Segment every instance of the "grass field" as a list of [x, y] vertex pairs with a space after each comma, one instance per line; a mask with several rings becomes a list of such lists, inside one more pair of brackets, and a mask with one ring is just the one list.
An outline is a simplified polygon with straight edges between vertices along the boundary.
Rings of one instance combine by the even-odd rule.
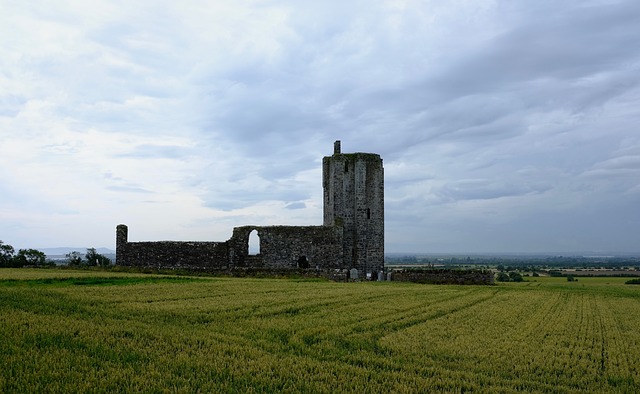
[[536, 278], [536, 282], [513, 283], [490, 286], [438, 286], [403, 283], [338, 283], [317, 281], [223, 278], [183, 278], [84, 271], [0, 269], [0, 392], [389, 392], [552, 392], [565, 393], [640, 392], [640, 286], [625, 285], [623, 278], [583, 278], [570, 283], [563, 278]]

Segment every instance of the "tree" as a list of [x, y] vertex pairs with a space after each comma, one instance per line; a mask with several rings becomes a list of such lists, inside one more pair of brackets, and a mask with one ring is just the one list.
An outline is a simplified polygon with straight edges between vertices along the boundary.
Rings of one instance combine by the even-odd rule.
[[110, 259], [103, 255], [97, 252], [95, 248], [88, 248], [85, 257], [86, 264], [90, 266], [97, 266], [106, 267], [112, 264]]
[[500, 282], [506, 282], [510, 281], [509, 275], [504, 272], [499, 272], [497, 276], [496, 275], [496, 280]]
[[0, 267], [13, 267], [13, 262], [15, 250], [12, 245], [5, 244], [0, 239]]
[[516, 282], [522, 282], [523, 280], [523, 278], [521, 274], [517, 272], [510, 272], [509, 275], [510, 280]]
[[46, 254], [38, 250], [32, 249], [20, 249], [17, 255], [14, 259], [15, 261], [15, 265], [20, 267], [27, 266], [42, 266], [46, 264]]
[[83, 265], [83, 261], [80, 253], [76, 251], [73, 251], [65, 255], [66, 259], [67, 265], [77, 267]]

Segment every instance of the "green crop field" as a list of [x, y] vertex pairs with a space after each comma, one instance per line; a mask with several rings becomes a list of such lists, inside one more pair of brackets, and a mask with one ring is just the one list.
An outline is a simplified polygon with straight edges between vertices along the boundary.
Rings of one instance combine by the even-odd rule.
[[640, 285], [625, 285], [621, 278], [583, 278], [570, 283], [560, 278], [536, 278], [536, 282], [511, 283], [492, 286], [440, 286], [389, 282], [367, 283], [342, 283], [277, 279], [185, 278], [84, 271], [0, 269], [0, 392], [298, 392], [550, 392], [565, 393], [640, 392]]

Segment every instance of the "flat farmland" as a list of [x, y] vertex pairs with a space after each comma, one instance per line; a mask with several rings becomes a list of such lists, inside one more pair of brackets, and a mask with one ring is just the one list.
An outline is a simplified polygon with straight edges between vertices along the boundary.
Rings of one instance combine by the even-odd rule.
[[276, 279], [192, 278], [83, 271], [1, 269], [0, 274], [0, 392], [454, 392], [552, 392], [565, 393], [640, 392], [640, 286], [626, 285], [623, 278], [581, 278], [575, 283], [562, 278], [534, 278], [538, 281], [490, 286], [442, 286], [392, 282], [348, 283]]

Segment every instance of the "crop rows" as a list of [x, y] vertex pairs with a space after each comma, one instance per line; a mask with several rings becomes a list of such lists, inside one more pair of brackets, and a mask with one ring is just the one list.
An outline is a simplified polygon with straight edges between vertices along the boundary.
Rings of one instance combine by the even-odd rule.
[[617, 285], [589, 285], [587, 280], [575, 285], [529, 284], [482, 287], [468, 286], [435, 286], [400, 283], [340, 283], [267, 279], [127, 280], [124, 274], [109, 276], [112, 282], [80, 286], [61, 282], [33, 284], [38, 275], [22, 277], [20, 283], [1, 281], [15, 271], [0, 271], [0, 392], [168, 391], [173, 392], [263, 392], [267, 391], [352, 392], [524, 392], [637, 392], [640, 387], [640, 290]]

